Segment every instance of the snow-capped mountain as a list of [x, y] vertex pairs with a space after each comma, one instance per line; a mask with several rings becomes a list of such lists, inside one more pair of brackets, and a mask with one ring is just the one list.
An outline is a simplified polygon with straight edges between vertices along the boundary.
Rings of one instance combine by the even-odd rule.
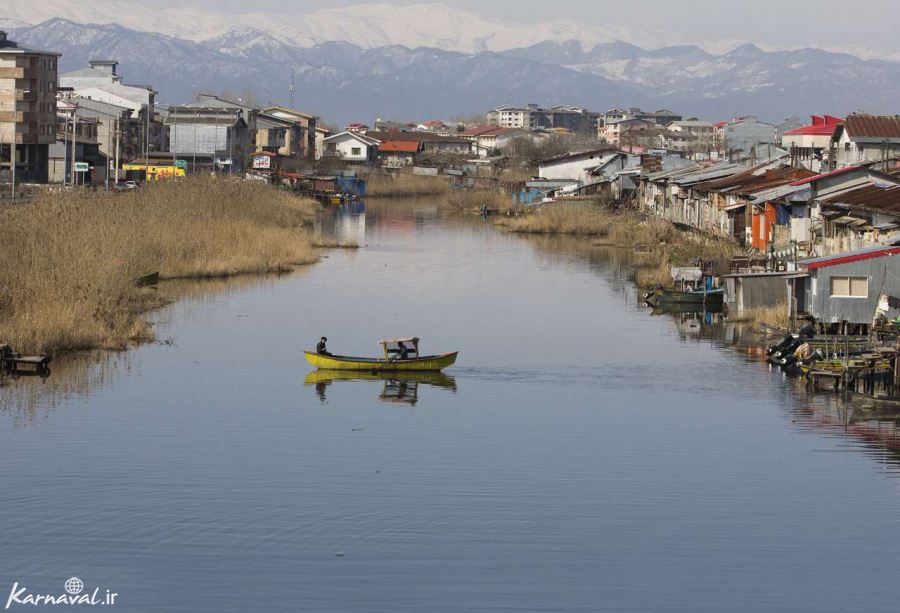
[[11, 29], [11, 39], [62, 52], [61, 70], [82, 69], [93, 58], [117, 59], [127, 81], [154, 84], [164, 102], [184, 101], [198, 91], [227, 92], [254, 96], [260, 102], [286, 103], [292, 74], [297, 88], [296, 105], [333, 121], [370, 120], [377, 116], [405, 119], [473, 115], [503, 103], [573, 104], [600, 111], [615, 106], [668, 107], [686, 115], [720, 118], [752, 113], [770, 120], [822, 112], [841, 114], [860, 109], [878, 113], [895, 113], [900, 93], [900, 64], [810, 49], [770, 52], [746, 44], [718, 55], [690, 45], [650, 50], [624, 42], [602, 43], [586, 48], [582, 41], [549, 42], [503, 51], [457, 52], [434, 48], [391, 45], [369, 48], [345, 42], [324, 42], [311, 46], [289, 45], [273, 34], [250, 28], [232, 29], [201, 42], [113, 25], [85, 25], [57, 18], [38, 25]]
[[625, 41], [646, 46], [668, 43], [659, 33], [650, 33], [614, 26], [587, 25], [570, 21], [556, 21], [531, 24], [511, 20], [497, 21], [472, 12], [439, 4], [421, 4], [405, 6], [390, 4], [371, 4], [320, 10], [304, 14], [292, 13], [289, 4], [280, 12], [251, 12], [236, 14], [207, 11], [189, 7], [161, 8], [151, 3], [139, 3], [126, 0], [91, 0], [91, 11], [85, 11], [82, 0], [42, 0], [38, 2], [6, 2], [1, 18], [19, 24], [37, 24], [57, 17], [78, 23], [117, 24], [139, 31], [159, 33], [199, 42], [220, 36], [232, 30], [253, 30], [262, 32], [290, 46], [307, 47], [326, 42], [347, 42], [366, 48], [396, 45], [411, 47], [425, 46], [459, 52], [497, 51], [532, 45], [545, 40], [578, 40], [591, 47], [600, 42]]

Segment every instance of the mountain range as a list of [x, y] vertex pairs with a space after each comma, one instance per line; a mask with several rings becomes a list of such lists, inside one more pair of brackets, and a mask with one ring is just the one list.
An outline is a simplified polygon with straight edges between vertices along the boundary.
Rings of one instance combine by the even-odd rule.
[[[55, 17], [34, 25], [22, 25], [22, 16], [11, 14], [5, 26], [14, 40], [62, 53], [61, 71], [83, 68], [90, 59], [117, 59], [126, 82], [152, 84], [164, 102], [182, 102], [201, 91], [253, 96], [261, 103], [287, 104], [290, 80], [296, 85], [295, 106], [320, 115], [330, 122], [371, 121], [378, 117], [408, 120], [465, 116], [483, 112], [501, 103], [571, 104], [602, 111], [615, 106], [665, 107], [686, 114], [721, 120], [749, 113], [774, 121], [788, 116], [815, 113], [845, 114], [857, 110], [894, 114], [900, 94], [900, 63], [812, 49], [765, 51], [749, 43], [718, 54], [690, 44], [651, 49], [619, 40], [588, 44], [584, 35], [568, 40], [555, 37], [532, 44], [500, 48], [510, 43], [474, 36], [443, 46], [482, 49], [454, 50], [433, 46], [438, 39], [423, 37], [433, 45], [359, 44], [364, 28], [334, 41], [326, 28], [318, 33], [319, 40], [300, 39], [244, 25], [213, 24], [205, 29], [213, 36], [162, 34], [149, 27], [138, 29], [116, 23], [88, 24]], [[456, 22], [451, 31], [465, 29]]]

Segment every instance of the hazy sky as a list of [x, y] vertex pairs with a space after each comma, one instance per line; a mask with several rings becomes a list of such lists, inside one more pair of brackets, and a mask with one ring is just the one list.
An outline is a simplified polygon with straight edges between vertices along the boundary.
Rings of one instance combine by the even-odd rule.
[[[858, 47], [893, 53], [900, 52], [900, 0], [858, 0], [854, 2], [827, 0], [555, 0], [444, 0], [443, 4], [475, 11], [494, 18], [515, 21], [565, 20], [620, 25], [652, 31], [661, 31], [700, 42], [706, 37], [713, 39], [748, 39], [763, 45], [783, 47], [807, 46], [828, 47]], [[259, 10], [303, 13], [319, 9], [373, 3], [362, 0], [255, 0], [249, 4], [246, 0], [156, 0], [155, 4], [169, 6], [194, 6], [237, 13]], [[430, 4], [429, 0], [390, 0], [391, 5]]]

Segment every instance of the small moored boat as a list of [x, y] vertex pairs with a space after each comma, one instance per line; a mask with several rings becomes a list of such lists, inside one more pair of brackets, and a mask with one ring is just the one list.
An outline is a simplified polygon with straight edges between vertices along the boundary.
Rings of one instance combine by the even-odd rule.
[[[338, 370], [380, 372], [414, 371], [425, 372], [437, 372], [454, 364], [459, 352], [453, 352], [434, 355], [421, 356], [419, 352], [419, 339], [415, 337], [390, 339], [380, 341], [384, 354], [384, 358], [375, 358], [329, 355], [306, 351], [305, 355], [308, 362], [319, 369], [326, 370]], [[402, 357], [405, 351], [407, 357]]]

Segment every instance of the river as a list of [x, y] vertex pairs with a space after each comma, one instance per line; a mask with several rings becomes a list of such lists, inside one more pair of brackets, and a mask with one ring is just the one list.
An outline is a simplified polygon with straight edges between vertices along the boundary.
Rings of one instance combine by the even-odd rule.
[[[67, 578], [80, 577], [86, 589], [117, 592], [116, 611], [548, 611], [894, 611], [897, 605], [896, 567], [900, 542], [900, 485], [893, 418], [863, 419], [830, 395], [810, 395], [761, 361], [759, 349], [734, 340], [740, 332], [692, 318], [650, 316], [627, 279], [628, 255], [567, 240], [507, 235], [477, 218], [445, 214], [434, 202], [369, 202], [364, 215], [334, 210], [321, 221], [321, 232], [360, 241], [360, 250], [332, 250], [320, 264], [286, 275], [198, 285], [186, 298], [154, 315], [159, 340], [128, 351], [57, 364], [48, 380], [22, 379], [0, 394], [0, 597], [16, 582], [36, 594], [61, 594]], [[332, 352], [375, 356], [379, 338], [417, 334], [425, 352], [460, 350], [459, 362], [442, 377], [421, 381], [308, 381], [303, 353], [324, 334]]]

